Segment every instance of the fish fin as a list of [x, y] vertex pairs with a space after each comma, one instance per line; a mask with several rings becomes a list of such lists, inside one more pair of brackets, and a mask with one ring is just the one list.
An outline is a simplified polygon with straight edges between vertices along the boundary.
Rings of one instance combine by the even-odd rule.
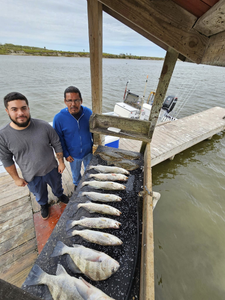
[[78, 211], [79, 207], [79, 203], [75, 203], [71, 205], [73, 206], [70, 207], [70, 211], [73, 215]]
[[71, 230], [67, 232], [67, 237], [71, 237], [75, 235], [73, 232], [75, 231], [73, 230]]
[[77, 247], [82, 248], [80, 247], [85, 248], [86, 248], [86, 247], [80, 244], [74, 244], [72, 245], [75, 249]]
[[61, 264], [59, 264], [57, 265], [56, 276], [67, 274], [68, 276], [68, 274], [65, 269]]
[[64, 254], [65, 252], [63, 251], [65, 247], [67, 247], [63, 242], [59, 241], [58, 241], [53, 251], [53, 252], [50, 257], [54, 257], [59, 256]]
[[78, 278], [89, 288], [93, 286], [86, 281], [86, 280], [81, 277]]
[[67, 255], [66, 259], [67, 263], [68, 266], [70, 270], [74, 273], [82, 273], [75, 263], [72, 259], [70, 255]]
[[29, 285], [27, 286], [34, 285], [38, 285], [43, 284], [42, 281], [43, 276], [47, 273], [45, 272], [36, 264], [35, 263], [29, 274], [24, 283], [24, 285]]
[[74, 220], [68, 220], [66, 224], [66, 231], [67, 231], [73, 227], [75, 226], [73, 224]]

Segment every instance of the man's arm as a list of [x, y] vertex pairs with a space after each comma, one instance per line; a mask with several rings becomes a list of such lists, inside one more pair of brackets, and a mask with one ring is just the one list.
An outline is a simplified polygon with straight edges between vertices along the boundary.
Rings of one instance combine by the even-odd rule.
[[58, 171], [61, 175], [62, 174], [65, 168], [65, 166], [63, 156], [63, 152], [58, 152], [57, 154], [56, 152], [56, 156], [57, 158], [59, 163], [58, 167]]
[[19, 177], [15, 164], [12, 165], [8, 167], [5, 167], [6, 170], [13, 179], [14, 180], [16, 185], [19, 186], [23, 187], [27, 185], [27, 183], [23, 178]]

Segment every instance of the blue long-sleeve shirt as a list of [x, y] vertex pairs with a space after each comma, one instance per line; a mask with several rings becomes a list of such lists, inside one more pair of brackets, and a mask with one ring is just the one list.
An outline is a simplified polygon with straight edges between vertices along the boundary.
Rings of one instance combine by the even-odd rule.
[[58, 114], [56, 114], [53, 120], [53, 128], [55, 129], [59, 136], [63, 150], [64, 157], [72, 156], [74, 158], [82, 159], [83, 157], [92, 152], [92, 144], [93, 146], [92, 135], [89, 129], [89, 120], [92, 113], [91, 109], [90, 109], [82, 105], [83, 112], [78, 120], [72, 115], [70, 113], [67, 108], [62, 109]]

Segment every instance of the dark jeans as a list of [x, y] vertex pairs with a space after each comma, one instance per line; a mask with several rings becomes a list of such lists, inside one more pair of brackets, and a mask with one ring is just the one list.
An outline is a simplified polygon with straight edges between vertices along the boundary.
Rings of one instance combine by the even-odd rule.
[[44, 176], [35, 176], [33, 180], [32, 181], [28, 183], [28, 187], [31, 193], [32, 192], [36, 198], [36, 200], [40, 205], [44, 205], [48, 203], [48, 197], [47, 184], [49, 184], [49, 185], [52, 189], [53, 194], [57, 197], [59, 197], [63, 194], [62, 181], [62, 177], [60, 173], [58, 173], [58, 168], [54, 168], [53, 170]]

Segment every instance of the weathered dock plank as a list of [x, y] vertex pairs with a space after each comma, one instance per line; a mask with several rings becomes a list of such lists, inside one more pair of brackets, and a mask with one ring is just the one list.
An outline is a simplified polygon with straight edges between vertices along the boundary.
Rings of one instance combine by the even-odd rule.
[[[205, 111], [171, 122], [162, 123], [156, 126], [151, 143], [151, 151], [152, 167], [197, 144], [198, 143], [203, 141], [224, 130], [225, 128], [225, 119], [222, 118], [225, 116], [225, 109], [220, 107], [215, 107]], [[141, 146], [141, 142], [137, 141], [130, 140], [124, 139], [120, 139], [120, 149], [133, 149], [133, 151], [139, 151]]]
[[[17, 187], [11, 177], [6, 173], [0, 173], [0, 278], [20, 287], [24, 281], [38, 256], [37, 243], [33, 218], [33, 212], [39, 211], [40, 207], [32, 194], [32, 197], [27, 187]], [[70, 196], [74, 190], [74, 186], [72, 182], [72, 176], [69, 163], [65, 161], [66, 167], [62, 176], [62, 182], [65, 193]], [[49, 189], [49, 202], [54, 203], [59, 200], [53, 195], [50, 186]], [[18, 171], [20, 175], [20, 170], [18, 170]]]

